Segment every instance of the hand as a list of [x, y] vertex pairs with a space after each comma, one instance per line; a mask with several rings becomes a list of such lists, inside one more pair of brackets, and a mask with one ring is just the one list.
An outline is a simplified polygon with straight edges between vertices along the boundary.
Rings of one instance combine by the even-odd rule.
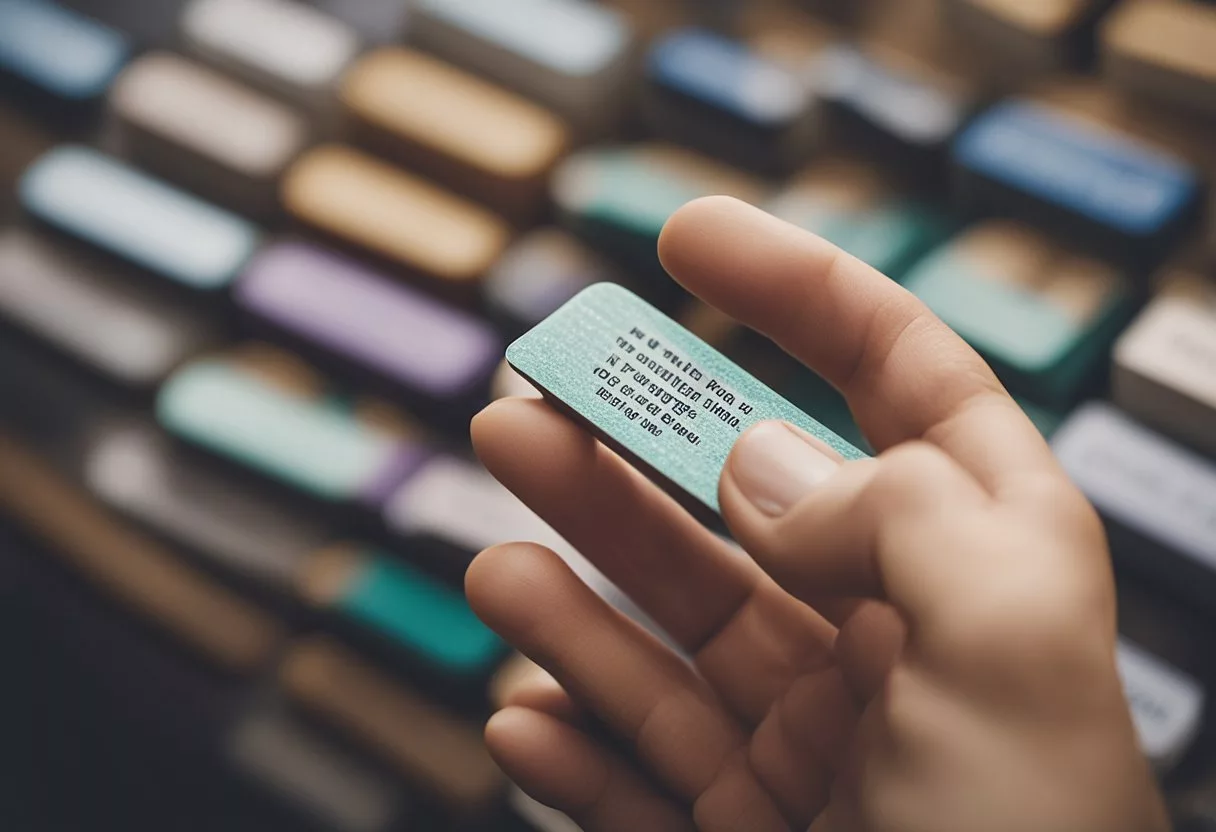
[[1058, 468], [1047, 446], [977, 355], [904, 289], [824, 241], [733, 200], [713, 197], [687, 205], [667, 224], [659, 250], [670, 273], [701, 298], [771, 338], [841, 389], [879, 457], [845, 464], [810, 438], [780, 423], [759, 424], [739, 439], [719, 484], [724, 519], [750, 559], [710, 533], [626, 463], [538, 400], [506, 400], [489, 407], [472, 425], [476, 448], [489, 469], [649, 613], [693, 661], [691, 665], [594, 596], [554, 554], [536, 545], [511, 543], [482, 553], [466, 576], [469, 599], [484, 620], [554, 677], [520, 692], [487, 726], [488, 744], [502, 766], [529, 794], [569, 814], [589, 832], [693, 830], [724, 832], [1145, 832], [1168, 829], [1161, 800], [1137, 744], [1116, 672], [1114, 595], [1104, 534], [1094, 512]]

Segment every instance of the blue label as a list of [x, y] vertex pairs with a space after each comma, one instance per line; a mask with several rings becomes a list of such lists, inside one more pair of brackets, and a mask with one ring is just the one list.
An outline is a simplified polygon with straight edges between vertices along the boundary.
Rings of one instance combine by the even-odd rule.
[[807, 91], [792, 74], [780, 67], [756, 56], [738, 42], [702, 30], [688, 29], [676, 33], [659, 42], [651, 52], [649, 66], [651, 77], [660, 84], [760, 125], [779, 125], [797, 118], [804, 109], [807, 99]]
[[117, 31], [55, 4], [33, 0], [0, 0], [0, 67], [13, 73], [64, 98], [87, 99], [103, 93], [127, 59], [129, 50], [126, 39]]
[[1201, 186], [1196, 173], [1184, 163], [1116, 133], [1063, 114], [1048, 107], [1025, 102], [1012, 102], [996, 106], [978, 119], [957, 140], [953, 151], [956, 163], [966, 169], [1061, 206], [1126, 233], [1149, 236], [1159, 231], [1181, 217]]

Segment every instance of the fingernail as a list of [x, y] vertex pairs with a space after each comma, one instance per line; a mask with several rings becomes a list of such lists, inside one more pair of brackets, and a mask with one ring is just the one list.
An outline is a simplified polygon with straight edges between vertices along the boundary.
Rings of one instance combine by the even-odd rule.
[[810, 437], [790, 425], [779, 422], [766, 422], [750, 429], [737, 441], [730, 458], [730, 473], [743, 496], [760, 511], [774, 518], [783, 515], [835, 472], [839, 466], [839, 461], [818, 448]]

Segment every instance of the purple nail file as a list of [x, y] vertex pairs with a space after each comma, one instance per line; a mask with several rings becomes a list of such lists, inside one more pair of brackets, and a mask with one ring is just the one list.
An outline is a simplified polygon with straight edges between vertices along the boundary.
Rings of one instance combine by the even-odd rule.
[[381, 375], [412, 395], [438, 401], [458, 399], [487, 386], [505, 347], [493, 329], [476, 318], [377, 273], [339, 254], [306, 243], [284, 242], [268, 246], [246, 269], [235, 290], [238, 304], [252, 314], [316, 346]]

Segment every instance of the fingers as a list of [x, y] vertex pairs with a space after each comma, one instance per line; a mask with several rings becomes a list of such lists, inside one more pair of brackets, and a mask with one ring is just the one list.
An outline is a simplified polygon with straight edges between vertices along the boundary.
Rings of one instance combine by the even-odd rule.
[[491, 719], [486, 728], [487, 745], [498, 764], [525, 791], [538, 800], [567, 814], [587, 832], [614, 832], [625, 829], [652, 832], [693, 830], [688, 811], [656, 790], [629, 764], [571, 725], [548, 714], [514, 706], [500, 712]]
[[597, 567], [681, 645], [698, 645], [734, 610], [750, 590], [759, 573], [634, 469], [567, 419], [539, 400], [506, 399], [492, 404], [474, 419], [471, 432], [478, 455], [489, 471]]
[[858, 605], [841, 626], [835, 646], [837, 664], [857, 701], [867, 703], [879, 694], [889, 672], [901, 655], [907, 636], [907, 625], [896, 610], [889, 604], [868, 600]]
[[577, 706], [562, 687], [551, 675], [522, 655], [516, 653], [496, 673], [491, 685], [491, 701], [495, 708], [521, 707], [547, 714], [569, 723], [575, 723], [581, 715]]
[[760, 780], [773, 796], [793, 828], [804, 830], [822, 810], [827, 802], [833, 774], [838, 769], [858, 718], [858, 708], [839, 671], [833, 668], [805, 675], [796, 681], [777, 702], [755, 732], [749, 751], [751, 765]]
[[[930, 539], [957, 525], [939, 522], [949, 513], [981, 519], [990, 498], [956, 462], [932, 445], [908, 442], [874, 459], [840, 464], [825, 454], [813, 439], [783, 423], [766, 423], [753, 427], [739, 440], [727, 462], [719, 488], [723, 515], [736, 538], [786, 591], [805, 600], [828, 594], [888, 600], [913, 622], [926, 612], [956, 603], [960, 566], [956, 558], [971, 555], [955, 541]], [[892, 556], [892, 542], [899, 542], [901, 557]]]
[[485, 466], [652, 617], [697, 662], [697, 666], [735, 713], [751, 724], [761, 719], [773, 700], [799, 674], [829, 661], [834, 629], [811, 610], [792, 601], [743, 554], [714, 535], [623, 460], [540, 401], [504, 400], [491, 406], [474, 420], [473, 439]]
[[690, 802], [714, 804], [729, 797], [737, 813], [723, 815], [730, 823], [708, 827], [720, 829], [785, 829], [768, 820], [781, 815], [749, 769], [736, 764], [744, 746], [745, 734], [691, 668], [644, 631], [603, 602], [574, 575], [555, 553], [531, 544], [513, 544], [486, 551], [470, 567], [465, 583], [470, 603], [485, 622], [553, 675], [567, 690], [634, 748], [640, 760], [679, 796]]
[[690, 203], [670, 218], [660, 241], [660, 255], [667, 270], [696, 296], [772, 338], [842, 391], [870, 441], [881, 450], [910, 439], [925, 439], [946, 449], [990, 490], [1000, 489], [1005, 480], [1056, 468], [1046, 444], [979, 356], [904, 288], [819, 237], [728, 197], [711, 197]]

